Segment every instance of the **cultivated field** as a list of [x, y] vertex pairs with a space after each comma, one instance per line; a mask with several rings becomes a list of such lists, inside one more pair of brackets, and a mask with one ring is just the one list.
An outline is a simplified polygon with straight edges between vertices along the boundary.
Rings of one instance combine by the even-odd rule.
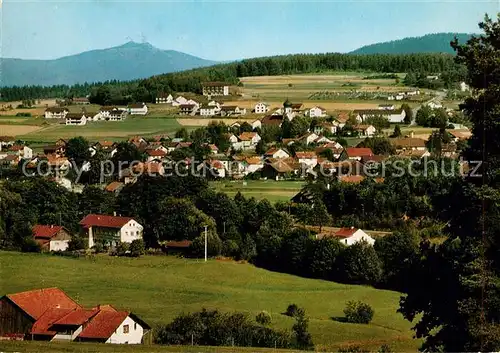
[[273, 180], [268, 180], [264, 181], [258, 180], [246, 180], [244, 181], [222, 181], [212, 182], [211, 184], [214, 188], [227, 194], [232, 197], [240, 192], [246, 197], [253, 197], [257, 199], [266, 199], [272, 202], [283, 201], [289, 201], [293, 196], [299, 192], [304, 184], [304, 181], [281, 181], [277, 182]]
[[[198, 311], [203, 308], [230, 311], [236, 310], [246, 312], [253, 317], [262, 310], [270, 312], [273, 318], [272, 327], [290, 329], [293, 323], [292, 319], [281, 314], [291, 302], [305, 308], [310, 318], [310, 329], [318, 351], [336, 351], [339, 346], [354, 344], [375, 350], [383, 344], [389, 344], [393, 351], [415, 351], [420, 342], [412, 340], [411, 324], [396, 313], [400, 297], [400, 293], [363, 286], [345, 285], [321, 280], [307, 279], [260, 269], [245, 263], [211, 260], [206, 263], [200, 260], [188, 260], [164, 256], [146, 256], [139, 258], [120, 258], [102, 255], [90, 258], [75, 259], [49, 255], [8, 252], [0, 252], [0, 294], [9, 293], [44, 287], [60, 287], [84, 306], [93, 306], [106, 303], [122, 309], [132, 310], [146, 321], [154, 326], [170, 322], [178, 313]], [[368, 325], [344, 323], [332, 320], [332, 317], [342, 317], [345, 303], [350, 300], [361, 300], [371, 305], [375, 312], [373, 321]], [[34, 351], [44, 350], [51, 351], [50, 346], [34, 346]], [[13, 343], [5, 346], [19, 348], [24, 344]]]
[[[25, 133], [22, 129], [18, 134], [13, 129], [10, 133], [1, 133], [7, 135], [13, 135], [21, 139], [28, 141], [43, 141], [48, 142], [57, 140], [59, 138], [71, 138], [77, 136], [82, 136], [92, 141], [104, 139], [113, 140], [121, 140], [134, 135], [151, 136], [161, 134], [171, 134], [181, 127], [175, 118], [130, 117], [128, 118], [120, 122], [108, 122], [104, 121], [96, 122], [91, 122], [84, 126], [69, 126], [52, 122], [41, 127], [39, 125], [34, 132], [27, 130]], [[20, 128], [20, 126], [6, 125], [8, 130], [13, 127]], [[22, 126], [27, 128], [30, 126]]]

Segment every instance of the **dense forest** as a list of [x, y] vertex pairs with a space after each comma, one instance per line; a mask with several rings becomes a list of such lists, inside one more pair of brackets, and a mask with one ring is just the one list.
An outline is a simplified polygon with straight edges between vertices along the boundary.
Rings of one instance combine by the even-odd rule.
[[456, 37], [460, 43], [465, 43], [471, 36], [471, 34], [463, 33], [434, 33], [416, 37], [409, 37], [397, 40], [377, 43], [364, 46], [351, 52], [351, 54], [380, 54], [378, 53], [391, 54], [418, 53], [445, 53], [454, 54], [454, 49], [450, 46], [450, 42]]
[[232, 84], [238, 84], [238, 77], [251, 76], [313, 73], [331, 71], [410, 72], [429, 74], [431, 73], [460, 72], [464, 71], [454, 62], [452, 54], [409, 54], [395, 55], [385, 54], [363, 55], [355, 55], [334, 53], [324, 54], [303, 54], [256, 58], [175, 73], [153, 76], [147, 79], [125, 82], [111, 81], [100, 83], [85, 84], [70, 86], [63, 85], [46, 87], [42, 86], [7, 87], [0, 88], [1, 99], [5, 101], [29, 99], [52, 98], [66, 98], [90, 95], [90, 101], [99, 104], [124, 104], [135, 101], [153, 102], [156, 96], [162, 93], [185, 92], [201, 93], [201, 83], [207, 81], [225, 81]]

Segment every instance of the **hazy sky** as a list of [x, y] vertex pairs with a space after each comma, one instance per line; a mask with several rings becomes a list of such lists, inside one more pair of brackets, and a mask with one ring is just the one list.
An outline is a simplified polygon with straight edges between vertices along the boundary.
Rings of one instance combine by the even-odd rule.
[[500, 0], [490, 1], [377, 1], [373, 0], [343, 1], [263, 1], [169, 1], [161, 0], [140, 2], [123, 0], [117, 1], [86, 0], [82, 1], [4, 0], [1, 10], [1, 57], [48, 59], [122, 44], [130, 40], [148, 42], [161, 49], [172, 49], [214, 60], [227, 60], [278, 54], [335, 51], [346, 52], [366, 44], [437, 32], [478, 32], [477, 23], [483, 19], [485, 12], [494, 15], [500, 11]]

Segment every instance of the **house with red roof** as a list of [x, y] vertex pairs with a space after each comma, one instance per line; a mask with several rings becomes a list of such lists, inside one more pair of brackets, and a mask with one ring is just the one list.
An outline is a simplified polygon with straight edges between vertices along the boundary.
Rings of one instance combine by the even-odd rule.
[[40, 246], [43, 251], [63, 251], [67, 250], [71, 236], [69, 232], [65, 228], [61, 226], [51, 225], [35, 225], [32, 229], [34, 239]]
[[127, 217], [93, 214], [89, 214], [80, 221], [79, 223], [85, 236], [88, 240], [88, 247], [92, 248], [97, 241], [105, 245], [113, 247], [120, 243], [130, 243], [134, 240], [138, 239], [142, 239], [143, 233], [143, 226], [131, 217]]
[[342, 154], [341, 159], [361, 160], [364, 157], [370, 157], [374, 155], [374, 154], [370, 148], [352, 147], [347, 147], [349, 148], [345, 148], [344, 152]]
[[86, 341], [121, 344], [139, 344], [145, 341], [149, 341], [151, 327], [133, 313], [126, 311], [119, 311], [108, 305], [101, 305], [87, 309], [78, 304], [63, 291], [57, 288], [44, 288], [29, 291], [5, 295], [0, 298], [0, 338], [6, 339], [19, 338], [27, 340], [62, 341]]
[[358, 242], [364, 241], [371, 245], [375, 244], [375, 239], [374, 239], [362, 230], [354, 227], [348, 228], [342, 228], [333, 234], [333, 237], [337, 238], [340, 242], [347, 246], [353, 245]]
[[281, 148], [272, 147], [272, 148], [265, 152], [264, 157], [267, 158], [273, 158], [277, 159], [282, 158], [289, 158], [290, 156], [289, 152]]

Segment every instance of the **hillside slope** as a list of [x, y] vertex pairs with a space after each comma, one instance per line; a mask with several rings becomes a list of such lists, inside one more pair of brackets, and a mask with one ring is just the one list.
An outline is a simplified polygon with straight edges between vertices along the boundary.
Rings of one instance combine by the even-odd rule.
[[160, 74], [180, 71], [200, 67], [213, 65], [215, 62], [172, 50], [162, 50], [154, 47], [148, 43], [141, 43], [129, 42], [123, 45], [106, 49], [89, 51], [52, 60], [29, 60], [6, 58], [0, 58], [0, 85], [5, 86], [73, 84], [88, 82], [100, 82], [108, 80], [117, 80], [124, 81], [152, 76]]
[[351, 52], [351, 54], [397, 54], [420, 53], [436, 53], [441, 52], [454, 54], [454, 50], [451, 48], [450, 43], [456, 35], [460, 43], [465, 43], [471, 36], [471, 34], [461, 33], [437, 33], [435, 34], [429, 34], [418, 37], [410, 37], [402, 39], [385, 42], [377, 43], [361, 47]]
[[[94, 306], [98, 304], [110, 304], [116, 307], [131, 310], [153, 326], [169, 322], [182, 312], [194, 312], [203, 308], [227, 311], [244, 311], [252, 318], [263, 309], [272, 314], [272, 327], [290, 330], [293, 323], [292, 319], [281, 314], [289, 304], [295, 303], [305, 309], [310, 318], [310, 330], [317, 348], [335, 352], [338, 345], [355, 344], [375, 350], [385, 343], [389, 344], [394, 351], [415, 351], [419, 342], [412, 339], [411, 324], [403, 319], [396, 311], [399, 305], [400, 293], [363, 286], [347, 285], [267, 271], [244, 263], [210, 260], [206, 264], [202, 261], [183, 259], [167, 256], [144, 256], [140, 258], [119, 258], [106, 255], [99, 255], [91, 259], [75, 259], [49, 255], [8, 252], [0, 251], [0, 273], [2, 277], [0, 284], [0, 295], [42, 287], [60, 287], [84, 306]], [[350, 324], [332, 320], [332, 317], [342, 317], [345, 303], [350, 300], [361, 300], [370, 304], [375, 310], [374, 320], [369, 324]]]

